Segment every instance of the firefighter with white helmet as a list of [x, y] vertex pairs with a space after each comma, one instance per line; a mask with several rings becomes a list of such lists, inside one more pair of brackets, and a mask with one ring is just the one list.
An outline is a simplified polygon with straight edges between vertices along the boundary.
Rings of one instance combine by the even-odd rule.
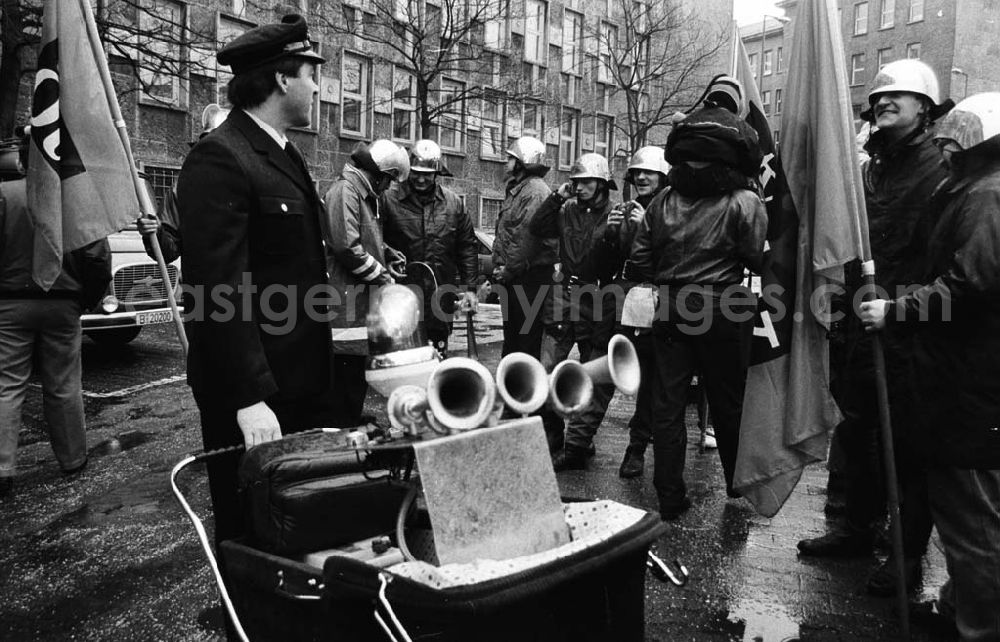
[[982, 93], [964, 99], [938, 123], [934, 136], [950, 167], [947, 182], [934, 194], [942, 208], [923, 256], [922, 286], [892, 300], [877, 300], [861, 304], [862, 321], [870, 328], [886, 332], [902, 327], [914, 328], [911, 377], [915, 390], [914, 424], [906, 426], [906, 441], [916, 441], [917, 450], [927, 464], [927, 487], [933, 520], [942, 541], [950, 577], [941, 594], [943, 602], [951, 593], [958, 636], [964, 640], [998, 640], [1000, 635], [997, 607], [1000, 602], [1000, 559], [995, 550], [1000, 537], [1000, 430], [996, 427], [1000, 411], [1000, 225], [1000, 93]]
[[[152, 248], [151, 236], [155, 234], [160, 246], [165, 262], [170, 263], [180, 256], [181, 251], [180, 226], [176, 201], [176, 190], [174, 186], [165, 195], [157, 213], [152, 216], [140, 216], [136, 222], [137, 228], [141, 235], [147, 255], [155, 260], [155, 254]], [[213, 102], [202, 111], [202, 129], [199, 140], [221, 125], [229, 116], [230, 111]]]
[[632, 479], [643, 473], [645, 452], [651, 440], [652, 411], [653, 350], [649, 325], [640, 322], [632, 315], [630, 305], [638, 305], [648, 293], [647, 302], [651, 302], [651, 289], [631, 291], [639, 283], [625, 278], [624, 269], [630, 254], [633, 239], [645, 213], [645, 209], [656, 195], [666, 187], [670, 166], [665, 159], [663, 147], [646, 145], [633, 153], [626, 171], [625, 180], [634, 189], [634, 198], [613, 208], [609, 216], [604, 236], [593, 248], [594, 263], [605, 266], [614, 273], [613, 283], [624, 297], [624, 305], [619, 307], [615, 332], [628, 336], [636, 346], [641, 375], [635, 411], [629, 423], [629, 443], [619, 469], [619, 477]]
[[[602, 287], [609, 284], [611, 273], [606, 266], [592, 261], [592, 252], [596, 243], [604, 237], [612, 207], [610, 191], [617, 189], [606, 158], [596, 153], [582, 154], [569, 170], [569, 182], [564, 183], [544, 201], [530, 221], [529, 230], [532, 236], [558, 242], [561, 279], [553, 290], [553, 320], [545, 326], [541, 352], [543, 365], [550, 369], [567, 358], [575, 344], [579, 350], [581, 362], [605, 355], [614, 325], [614, 297], [599, 292]], [[614, 390], [613, 384], [594, 385], [593, 401], [581, 416], [569, 419], [564, 431], [563, 420], [552, 413], [544, 413], [543, 418], [556, 471], [584, 468], [587, 460], [593, 453], [593, 438], [602, 421]], [[592, 289], [594, 294], [580, 294]]]
[[549, 168], [545, 144], [536, 138], [525, 135], [515, 141], [508, 150], [506, 193], [498, 215], [493, 251], [493, 282], [501, 286], [500, 302], [502, 308], [504, 341], [502, 353], [523, 352], [538, 358], [540, 353], [544, 320], [532, 304], [540, 294], [544, 296], [546, 286], [551, 286], [555, 264], [558, 260], [558, 241], [554, 239], [540, 239], [529, 232], [528, 224], [532, 216], [541, 204], [552, 192], [543, 179]]
[[[410, 150], [410, 172], [408, 180], [397, 182], [380, 197], [384, 238], [387, 245], [402, 253], [407, 261], [427, 262], [434, 271], [439, 287], [448, 287], [442, 298], [444, 312], [449, 312], [457, 296], [460, 311], [475, 311], [477, 304], [475, 289], [478, 272], [478, 253], [471, 219], [458, 195], [438, 182], [437, 177], [452, 175], [443, 162], [441, 149], [435, 141], [424, 139], [416, 142]], [[426, 317], [426, 326], [429, 337], [441, 354], [445, 354], [451, 329], [451, 319], [438, 319], [433, 313]]]
[[[862, 171], [876, 285], [884, 292], [894, 293], [921, 278], [928, 234], [939, 214], [932, 198], [935, 188], [947, 177], [942, 155], [933, 142], [931, 124], [951, 107], [951, 101], [942, 101], [936, 76], [928, 64], [907, 58], [889, 63], [874, 77], [869, 95], [870, 109], [861, 115], [876, 126], [864, 147], [870, 158]], [[875, 385], [872, 337], [866, 333], [857, 315], [849, 313], [831, 344], [831, 389], [846, 418], [836, 432], [846, 464], [846, 521], [823, 536], [802, 540], [797, 544], [802, 555], [822, 557], [869, 556], [885, 508], [878, 492], [882, 474], [870, 456], [879, 424], [879, 409], [874, 393]], [[911, 588], [918, 581], [932, 526], [926, 490], [926, 472], [913, 451], [913, 440], [897, 435], [896, 465], [900, 482], [905, 582]], [[896, 327], [883, 337], [890, 407], [895, 431], [907, 430], [916, 420], [908, 373], [913, 351], [913, 328]], [[895, 558], [888, 560], [869, 577], [866, 590], [877, 595], [892, 595], [897, 581]], [[863, 283], [860, 264], [853, 262], [846, 271], [846, 302], [858, 300]]]
[[369, 143], [358, 143], [340, 174], [325, 196], [325, 215], [321, 220], [326, 248], [326, 259], [329, 284], [336, 293], [330, 311], [333, 340], [333, 380], [337, 391], [336, 400], [340, 405], [333, 413], [342, 426], [355, 426], [362, 423], [363, 404], [367, 388], [365, 377], [367, 346], [366, 316], [368, 311], [370, 288], [393, 282], [388, 269], [379, 213], [378, 198], [394, 181], [406, 181], [410, 173], [409, 156], [405, 149], [385, 138]]

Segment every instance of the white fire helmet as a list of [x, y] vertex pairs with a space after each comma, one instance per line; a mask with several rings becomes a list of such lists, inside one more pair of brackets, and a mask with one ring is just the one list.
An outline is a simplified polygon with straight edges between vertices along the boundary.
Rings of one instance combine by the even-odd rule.
[[597, 179], [605, 182], [609, 189], [617, 190], [617, 186], [611, 175], [607, 159], [602, 155], [595, 153], [585, 153], [571, 166], [569, 178], [573, 180]]
[[537, 166], [548, 168], [549, 166], [546, 156], [546, 148], [544, 143], [535, 137], [527, 136], [522, 136], [515, 141], [507, 151], [509, 155], [519, 160], [526, 167]]
[[953, 140], [964, 150], [969, 150], [1000, 134], [1000, 92], [987, 92], [971, 96], [958, 103], [938, 124], [934, 135], [935, 139]]
[[636, 151], [633, 155], [626, 172], [626, 182], [634, 183], [634, 171], [640, 170], [657, 172], [662, 174], [665, 179], [670, 170], [670, 166], [665, 157], [664, 149], [657, 146], [644, 146]]
[[[939, 84], [933, 69], [925, 63], [915, 59], [903, 59], [888, 63], [875, 76], [868, 97], [869, 105], [873, 106], [881, 94], [895, 92], [906, 92], [923, 96], [931, 102], [929, 116], [932, 121], [945, 114], [951, 106], [950, 101], [941, 102]], [[874, 120], [871, 109], [862, 112], [862, 117], [870, 121]]]
[[201, 120], [202, 126], [202, 133], [207, 133], [212, 131], [224, 122], [229, 116], [230, 110], [226, 109], [215, 103], [211, 103], [203, 111]]
[[428, 173], [436, 173], [446, 176], [450, 176], [451, 174], [443, 163], [441, 150], [437, 143], [428, 139], [423, 139], [417, 141], [412, 147], [409, 159], [411, 172]]
[[392, 141], [385, 139], [380, 139], [368, 144], [359, 144], [352, 153], [351, 157], [361, 168], [377, 173], [382, 173], [390, 176], [396, 181], [406, 181], [410, 170], [409, 156], [404, 149]]

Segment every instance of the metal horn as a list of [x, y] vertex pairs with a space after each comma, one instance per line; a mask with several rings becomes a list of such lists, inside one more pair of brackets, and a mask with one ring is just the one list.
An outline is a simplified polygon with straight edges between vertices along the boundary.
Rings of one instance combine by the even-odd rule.
[[441, 362], [428, 379], [427, 388], [428, 403], [434, 420], [442, 426], [452, 431], [462, 431], [477, 428], [486, 424], [493, 410], [496, 396], [496, 388], [491, 374], [480, 362], [464, 357], [454, 357]]
[[505, 404], [514, 412], [526, 416], [539, 409], [545, 402], [549, 394], [549, 380], [545, 369], [537, 359], [523, 352], [516, 352], [507, 355], [500, 362], [496, 371], [496, 380], [497, 392]]
[[593, 382], [582, 365], [576, 360], [566, 360], [556, 365], [549, 377], [549, 398], [552, 409], [557, 413], [563, 416], [573, 416], [579, 414], [589, 406], [593, 393]]
[[639, 388], [641, 376], [637, 353], [633, 344], [628, 338], [620, 334], [616, 334], [610, 339], [607, 355], [589, 361], [582, 366], [594, 384], [613, 383], [618, 390], [627, 395], [635, 395]]

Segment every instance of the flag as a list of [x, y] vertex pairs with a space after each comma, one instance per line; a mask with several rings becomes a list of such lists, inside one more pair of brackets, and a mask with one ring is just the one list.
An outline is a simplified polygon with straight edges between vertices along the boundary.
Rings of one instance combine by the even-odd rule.
[[86, 28], [94, 23], [88, 0], [45, 0], [43, 7], [42, 36], [32, 102], [31, 133], [27, 179], [28, 206], [35, 228], [33, 264], [33, 280], [46, 291], [60, 273], [63, 254], [82, 247], [122, 229], [138, 216], [139, 205], [129, 159], [116, 127], [109, 100], [115, 92], [104, 84], [110, 77], [95, 29]]
[[[826, 459], [829, 431], [842, 419], [829, 391], [829, 357], [826, 337], [831, 287], [843, 283], [843, 266], [859, 256], [861, 221], [865, 214], [861, 176], [856, 154], [852, 112], [836, 7], [832, 0], [806, 0], [798, 5], [781, 125], [780, 161], [767, 149], [761, 173], [769, 215], [768, 245], [745, 393], [734, 486], [762, 514], [770, 517], [778, 512], [798, 482], [806, 465]], [[766, 146], [771, 138], [762, 112], [762, 138]], [[745, 86], [752, 86], [752, 78], [744, 75]]]

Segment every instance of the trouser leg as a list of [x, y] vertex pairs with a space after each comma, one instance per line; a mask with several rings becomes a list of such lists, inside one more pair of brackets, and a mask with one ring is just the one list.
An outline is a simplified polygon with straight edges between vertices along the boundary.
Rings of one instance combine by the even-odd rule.
[[880, 463], [878, 430], [878, 408], [874, 382], [863, 374], [859, 374], [845, 385], [845, 393], [840, 405], [845, 420], [837, 427], [843, 448], [847, 486], [846, 493], [846, 516], [848, 527], [856, 531], [870, 531], [885, 509], [885, 484]]
[[[593, 439], [603, 420], [615, 390], [613, 383], [594, 384], [592, 401], [581, 415], [572, 419], [567, 422], [566, 437], [566, 446], [582, 450], [589, 450], [593, 444]], [[580, 362], [585, 363], [594, 359], [606, 357], [607, 353], [607, 342], [595, 344], [594, 340], [589, 338], [578, 342], [580, 353]]]
[[504, 343], [502, 351], [503, 356], [515, 352], [524, 352], [536, 358], [540, 358], [541, 345], [544, 329], [544, 325], [537, 298], [546, 296], [549, 285], [530, 274], [524, 281], [506, 287], [506, 297], [501, 297], [501, 304], [504, 320], [503, 325]]
[[335, 388], [340, 396], [337, 421], [337, 427], [351, 427], [359, 425], [362, 419], [365, 398], [368, 390], [368, 386], [365, 376], [365, 367], [366, 359], [365, 355], [341, 354], [335, 354], [333, 358], [333, 370], [332, 375]]
[[693, 339], [700, 378], [704, 383], [728, 493], [732, 494], [732, 486], [738, 448], [740, 424], [747, 363], [745, 352], [749, 345], [743, 341], [743, 325], [717, 317], [708, 333]]
[[635, 410], [628, 424], [629, 432], [629, 447], [643, 453], [651, 439], [653, 379], [655, 364], [651, 334], [647, 333], [636, 335], [632, 332], [630, 337], [636, 349], [640, 368], [640, 383], [635, 400]]
[[653, 338], [655, 361], [655, 373], [653, 383], [652, 429], [654, 464], [653, 484], [657, 494], [661, 510], [673, 508], [680, 504], [686, 496], [684, 477], [687, 437], [684, 419], [687, 397], [687, 389], [693, 376], [694, 358], [690, 345], [685, 341], [679, 340], [664, 329], [654, 328]]
[[38, 332], [36, 349], [37, 367], [43, 388], [43, 411], [53, 450], [62, 469], [68, 470], [81, 466], [87, 459], [86, 431], [81, 383], [81, 351], [82, 333], [80, 323], [80, 305], [69, 300], [45, 301], [45, 322]]
[[16, 455], [23, 403], [26, 395], [27, 383], [31, 373], [35, 336], [35, 331], [25, 325], [25, 309], [21, 306], [25, 301], [0, 300], [0, 477], [13, 477], [16, 471]]
[[[540, 354], [540, 360], [547, 373], [551, 373], [554, 367], [568, 357], [573, 345], [572, 329], [563, 324], [550, 326], [546, 328], [542, 338]], [[538, 413], [542, 420], [551, 453], [555, 453], [563, 449], [565, 441], [565, 423], [563, 418], [546, 405]]]
[[1000, 470], [971, 470], [944, 468], [929, 470], [928, 477], [931, 509], [948, 559], [956, 613], [956, 625], [961, 639], [965, 641], [1000, 641], [1000, 557], [996, 552], [1000, 538]]

